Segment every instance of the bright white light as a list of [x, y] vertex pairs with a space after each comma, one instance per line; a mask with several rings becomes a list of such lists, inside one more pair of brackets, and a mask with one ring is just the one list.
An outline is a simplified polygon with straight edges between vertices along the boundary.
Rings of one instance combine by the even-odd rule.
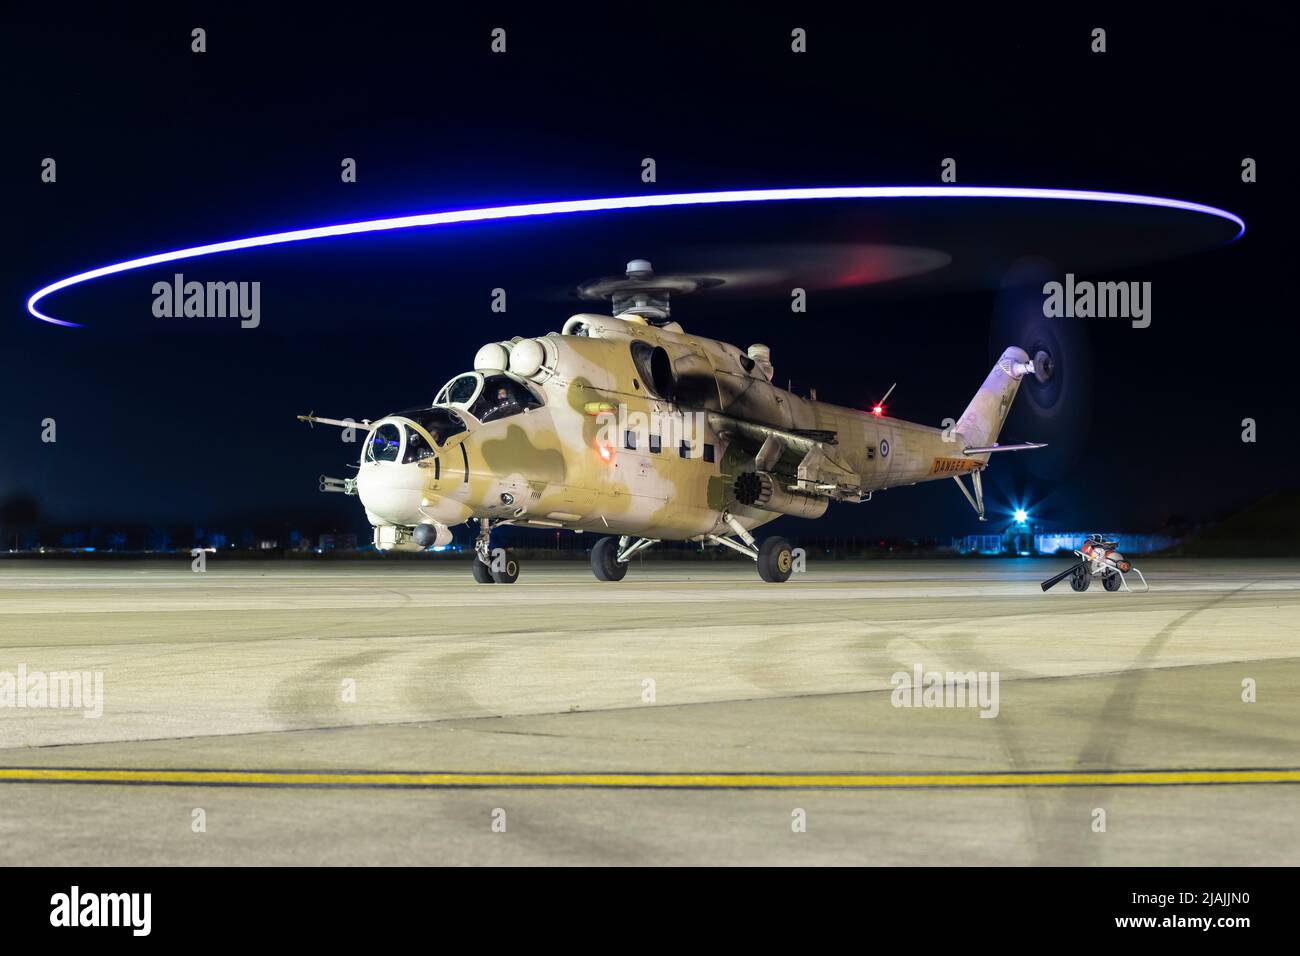
[[1170, 208], [1215, 216], [1234, 222], [1240, 228], [1234, 240], [1245, 232], [1245, 222], [1233, 213], [1207, 205], [1175, 199], [1145, 195], [1083, 190], [1018, 187], [930, 185], [926, 186], [866, 186], [759, 189], [599, 198], [525, 204], [436, 212], [315, 227], [201, 245], [118, 262], [67, 277], [36, 291], [27, 301], [28, 312], [40, 320], [68, 327], [81, 327], [78, 323], [57, 319], [35, 309], [36, 304], [51, 293], [98, 278], [175, 261], [250, 248], [372, 232], [515, 218], [618, 210], [733, 203], [815, 200], [919, 199], [1015, 199], [1102, 202]]
[[1022, 509], [1017, 509], [1014, 513], [1014, 520], [1018, 523], [1022, 524], [1026, 522], [1028, 516], [1026, 511]]

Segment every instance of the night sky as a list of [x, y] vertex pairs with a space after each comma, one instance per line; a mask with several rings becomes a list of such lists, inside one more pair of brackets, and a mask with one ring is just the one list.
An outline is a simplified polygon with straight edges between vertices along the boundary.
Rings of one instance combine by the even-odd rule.
[[[370, 418], [426, 401], [488, 341], [558, 330], [570, 313], [592, 309], [567, 297], [573, 286], [643, 255], [663, 271], [706, 272], [727, 261], [809, 271], [805, 278], [747, 295], [701, 295], [673, 305], [687, 331], [771, 347], [778, 381], [863, 409], [897, 380], [890, 414], [933, 424], [960, 411], [989, 368], [999, 286], [1014, 263], [1035, 255], [1088, 279], [1152, 282], [1153, 325], [1138, 331], [1121, 319], [1089, 322], [1090, 379], [1071, 436], [1017, 408], [1002, 440], [1047, 440], [1064, 450], [1053, 458], [1006, 455], [986, 475], [991, 511], [1027, 503], [1050, 528], [1155, 530], [1176, 519], [1207, 519], [1294, 486], [1294, 248], [1285, 231], [1295, 209], [1282, 142], [1292, 131], [1294, 31], [1268, 14], [1207, 18], [1184, 11], [1148, 23], [1129, 16], [892, 20], [844, 13], [684, 17], [636, 4], [600, 20], [488, 11], [465, 16], [230, 17], [197, 12], [89, 19], [9, 13], [0, 40], [4, 119], [3, 370], [0, 374], [0, 497], [30, 492], [49, 522], [275, 529], [322, 524], [367, 533], [357, 500], [317, 493], [317, 475], [350, 476], [357, 448], [294, 420], [299, 413]], [[26, 315], [25, 297], [50, 281], [105, 263], [202, 242], [371, 217], [533, 200], [756, 187], [938, 183], [942, 158], [957, 158], [959, 184], [1047, 186], [1149, 193], [1223, 206], [1247, 220], [1245, 237], [1198, 217], [1129, 210], [837, 204], [605, 214], [335, 240], [207, 258], [108, 278], [46, 299], [48, 311], [87, 328], [55, 328]], [[836, 505], [813, 526], [782, 521], [787, 534], [944, 536], [981, 530], [951, 482], [886, 492], [863, 506]], [[791, 252], [821, 243], [907, 244], [946, 252], [950, 267], [899, 281], [842, 287]], [[262, 326], [244, 331], [234, 319], [155, 319], [151, 286], [180, 270], [188, 279], [262, 282]], [[808, 313], [790, 314], [789, 287], [810, 286]], [[790, 53], [790, 28], [807, 28], [809, 53]], [[1089, 52], [1092, 27], [1107, 28], [1108, 52]], [[508, 313], [489, 311], [492, 288], [508, 290]], [[208, 53], [190, 52], [192, 27], [207, 29]], [[507, 54], [489, 52], [494, 26], [507, 29]], [[340, 182], [342, 158], [358, 160], [358, 183]], [[1241, 182], [1242, 157], [1258, 160], [1259, 182]], [[641, 183], [641, 158], [657, 160], [658, 182]], [[1242, 418], [1258, 420], [1258, 442], [1241, 442]], [[57, 184], [39, 180], [45, 156], [57, 159]], [[43, 418], [57, 420], [57, 443], [41, 443]]]

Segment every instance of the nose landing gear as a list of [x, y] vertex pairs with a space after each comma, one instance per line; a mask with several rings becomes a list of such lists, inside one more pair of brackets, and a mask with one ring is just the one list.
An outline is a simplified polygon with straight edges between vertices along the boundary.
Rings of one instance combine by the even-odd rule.
[[476, 552], [471, 566], [474, 579], [479, 584], [512, 584], [517, 580], [520, 570], [520, 564], [513, 551], [499, 548], [489, 552], [486, 560]]
[[500, 584], [512, 584], [518, 579], [520, 567], [519, 563], [512, 551], [504, 549], [496, 549], [492, 555], [492, 562], [490, 566], [490, 572], [494, 582]]
[[491, 549], [489, 541], [492, 524], [488, 519], [480, 519], [480, 530], [475, 543], [475, 554], [472, 563], [472, 572], [475, 582], [482, 584], [514, 584], [519, 575], [520, 563], [513, 551], [501, 548]]
[[472, 560], [472, 573], [475, 581], [480, 584], [490, 584], [494, 583], [494, 579], [490, 569], [476, 554]]

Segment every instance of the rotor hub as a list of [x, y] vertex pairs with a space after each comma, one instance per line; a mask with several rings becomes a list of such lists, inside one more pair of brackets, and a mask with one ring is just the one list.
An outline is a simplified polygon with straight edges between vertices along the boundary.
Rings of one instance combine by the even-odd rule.
[[627, 263], [624, 275], [607, 277], [590, 280], [578, 286], [577, 293], [580, 298], [592, 300], [602, 299], [610, 301], [612, 314], [618, 316], [630, 314], [640, 316], [652, 324], [663, 324], [670, 319], [671, 309], [670, 300], [673, 295], [681, 295], [724, 284], [722, 279], [702, 276], [656, 275], [650, 260], [634, 259]]

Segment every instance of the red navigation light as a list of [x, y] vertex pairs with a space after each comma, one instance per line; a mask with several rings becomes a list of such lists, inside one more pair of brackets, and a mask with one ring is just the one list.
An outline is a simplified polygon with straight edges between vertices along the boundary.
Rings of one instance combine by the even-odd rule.
[[872, 416], [881, 417], [884, 413], [884, 405], [878, 403], [872, 407], [871, 412]]

